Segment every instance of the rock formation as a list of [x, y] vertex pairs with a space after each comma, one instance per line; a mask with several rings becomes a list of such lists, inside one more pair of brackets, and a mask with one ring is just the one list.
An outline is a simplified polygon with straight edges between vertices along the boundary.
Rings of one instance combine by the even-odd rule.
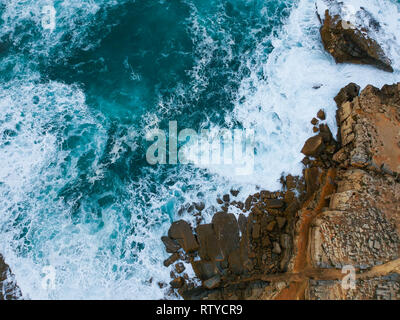
[[393, 72], [391, 62], [386, 56], [384, 52], [378, 43], [368, 35], [368, 30], [364, 28], [358, 28], [345, 21], [338, 15], [331, 15], [327, 9], [320, 32], [322, 40], [325, 50], [331, 54], [337, 63], [350, 63], [372, 65], [378, 68], [389, 72]]
[[8, 266], [5, 262], [1, 254], [0, 255], [0, 301], [3, 300], [13, 300], [18, 299], [21, 295], [21, 293], [13, 278], [13, 276]]
[[[178, 259], [191, 263], [198, 279], [202, 280], [200, 288], [186, 275], [178, 277], [175, 273], [171, 274], [174, 279], [171, 284], [185, 299], [400, 299], [400, 167], [400, 83], [378, 89], [368, 85], [361, 93], [358, 85], [350, 84], [342, 89], [336, 97], [338, 130], [337, 139], [334, 139], [327, 125], [320, 122], [317, 135], [306, 141], [303, 151], [305, 155], [303, 177], [288, 176], [282, 179], [282, 192], [262, 191], [249, 197], [245, 203], [230, 201], [229, 194], [221, 199], [222, 211], [217, 213], [210, 224], [199, 225], [193, 230], [185, 226], [185, 238], [178, 244], [181, 248], [185, 242], [197, 243], [190, 252], [180, 249], [174, 253]], [[355, 289], [342, 286], [343, 267], [355, 269]], [[237, 217], [228, 212], [228, 204], [236, 206], [244, 212]], [[176, 239], [171, 238], [163, 240], [168, 249]], [[319, 112], [318, 118], [322, 120], [326, 115]]]

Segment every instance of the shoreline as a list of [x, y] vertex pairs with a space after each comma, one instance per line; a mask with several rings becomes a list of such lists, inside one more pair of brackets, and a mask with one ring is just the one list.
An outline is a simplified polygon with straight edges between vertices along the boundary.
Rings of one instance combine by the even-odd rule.
[[[170, 286], [186, 299], [346, 299], [357, 298], [370, 299], [381, 298], [398, 299], [400, 263], [400, 212], [397, 206], [400, 193], [399, 159], [400, 146], [385, 135], [387, 128], [400, 130], [400, 83], [379, 89], [369, 85], [360, 93], [360, 88], [354, 84], [350, 84], [341, 90], [335, 100], [338, 105], [338, 141], [334, 140], [328, 127], [321, 123], [318, 135], [307, 140], [302, 151], [307, 155], [303, 161], [305, 165], [302, 177], [287, 176], [283, 182], [283, 192], [271, 193], [265, 190], [249, 197], [245, 204], [239, 204], [243, 211], [238, 220], [229, 212], [230, 195], [223, 196], [225, 201], [217, 201], [222, 207], [222, 211], [216, 213], [211, 224], [201, 225], [192, 230], [189, 224], [181, 220], [173, 223], [167, 238], [162, 238], [169, 252], [174, 252], [165, 265], [169, 265], [181, 259], [192, 264], [197, 277], [203, 283], [199, 287], [194, 285], [195, 281], [182, 274], [182, 264], [176, 263]], [[357, 290], [346, 291], [341, 286], [341, 281], [347, 275], [342, 273], [345, 266], [354, 266]], [[381, 285], [395, 293], [387, 297], [386, 291], [376, 289]]]

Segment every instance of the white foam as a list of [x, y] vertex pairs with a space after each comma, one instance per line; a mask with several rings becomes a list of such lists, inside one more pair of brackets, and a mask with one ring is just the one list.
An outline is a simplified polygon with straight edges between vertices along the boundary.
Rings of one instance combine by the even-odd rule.
[[[101, 38], [89, 40], [90, 32], [90, 28], [98, 17], [103, 20], [104, 16], [95, 16], [103, 8], [107, 8], [124, 3], [124, 0], [92, 0], [88, 1], [74, 0], [63, 0], [59, 1], [47, 0], [0, 0], [0, 4], [2, 11], [1, 19], [3, 22], [0, 29], [0, 38], [6, 37], [12, 40], [13, 45], [20, 50], [30, 54], [34, 57], [47, 56], [56, 48], [61, 45], [62, 49], [57, 51], [57, 59], [61, 59], [69, 55], [71, 49], [78, 48], [85, 50], [96, 47], [100, 43]], [[43, 27], [42, 22], [46, 18], [43, 9], [47, 6], [52, 6], [55, 10], [55, 30], [48, 30]], [[106, 32], [100, 33], [105, 36]]]

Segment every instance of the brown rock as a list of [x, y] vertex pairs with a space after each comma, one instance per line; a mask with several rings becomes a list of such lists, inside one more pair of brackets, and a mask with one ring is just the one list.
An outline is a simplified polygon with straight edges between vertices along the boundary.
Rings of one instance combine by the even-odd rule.
[[183, 287], [185, 283], [185, 279], [183, 277], [179, 277], [175, 279], [170, 282], [171, 287], [174, 289], [178, 289]]
[[324, 147], [323, 139], [320, 135], [309, 138], [308, 140], [307, 140], [302, 150], [301, 151], [304, 155], [309, 156], [315, 157]]
[[193, 234], [190, 226], [186, 221], [182, 220], [179, 220], [181, 221], [174, 222], [171, 226], [168, 232], [168, 235], [170, 239], [176, 240], [186, 253], [190, 253], [195, 251], [198, 250], [199, 246], [196, 239]]
[[321, 173], [319, 168], [315, 167], [311, 167], [313, 168], [307, 168], [304, 173], [306, 182], [307, 191], [307, 195], [310, 196], [311, 195], [318, 189], [319, 185], [319, 178]]
[[252, 237], [253, 239], [257, 239], [259, 238], [261, 234], [260, 235], [261, 231], [261, 227], [260, 224], [254, 224], [252, 232]]
[[206, 205], [202, 202], [198, 203], [196, 203], [195, 206], [196, 210], [200, 211], [204, 210], [205, 206]]
[[279, 209], [283, 207], [284, 205], [284, 201], [280, 199], [267, 199], [265, 202], [267, 208], [272, 209]]
[[269, 247], [271, 244], [271, 242], [269, 238], [270, 237], [264, 236], [262, 240], [262, 243], [263, 247]]
[[165, 260], [163, 264], [164, 264], [165, 267], [168, 267], [174, 263], [178, 260], [179, 260], [180, 257], [178, 253], [173, 253], [175, 254], [172, 254], [169, 258]]
[[273, 221], [269, 223], [266, 228], [268, 230], [266, 231], [272, 232], [276, 224], [276, 223], [277, 222]]
[[328, 125], [324, 124], [321, 124], [319, 127], [319, 132], [320, 130], [319, 136], [323, 138], [324, 143], [326, 144], [330, 143], [333, 139], [333, 136], [330, 129]]
[[274, 242], [273, 244], [273, 248], [272, 252], [276, 254], [280, 254], [282, 251], [280, 246], [278, 242]]
[[315, 118], [314, 117], [311, 121], [311, 124], [315, 126], [319, 123], [319, 120]]
[[179, 244], [174, 240], [168, 237], [164, 236], [161, 239], [165, 246], [166, 250], [166, 252], [170, 253], [174, 253], [178, 251], [180, 248]]
[[229, 192], [233, 195], [231, 196], [237, 197], [240, 191], [238, 190], [233, 190], [233, 189]]
[[323, 121], [324, 120], [326, 120], [326, 115], [324, 111], [324, 109], [323, 111], [322, 109], [318, 111], [317, 116], [319, 119]]
[[210, 261], [215, 259], [219, 260], [222, 258], [220, 248], [219, 248], [215, 232], [214, 232], [212, 224], [205, 224], [203, 225], [199, 225], [196, 229], [197, 234], [200, 246], [199, 251], [199, 255], [203, 260]]
[[217, 275], [203, 282], [203, 286], [209, 290], [214, 289], [218, 287], [221, 281], [221, 279], [219, 275]]
[[285, 195], [284, 199], [285, 203], [290, 204], [295, 198], [295, 193], [292, 191], [287, 191], [285, 194]]
[[351, 83], [341, 89], [337, 96], [334, 99], [336, 103], [339, 108], [341, 107], [343, 103], [353, 101], [354, 98], [358, 96], [360, 91], [360, 87], [354, 83]]
[[341, 19], [339, 15], [333, 16], [330, 15], [328, 10], [326, 10], [324, 23], [320, 30], [322, 41], [326, 51], [332, 55], [337, 63], [349, 63], [373, 65], [380, 69], [390, 72], [394, 72], [391, 66], [391, 61], [386, 56], [384, 52], [377, 42], [360, 30], [352, 27], [348, 28], [343, 28], [345, 22]]
[[239, 244], [239, 229], [236, 217], [232, 214], [227, 213], [223, 212], [218, 212], [220, 213], [215, 214], [212, 221], [213, 228], [217, 238], [217, 244], [221, 250], [222, 259], [227, 259], [227, 258], [231, 252], [238, 248]]
[[282, 229], [285, 225], [287, 220], [285, 219], [287, 218], [281, 217], [276, 217], [276, 220], [278, 224], [279, 229]]
[[245, 211], [249, 211], [250, 210], [253, 199], [253, 198], [254, 197], [250, 196], [246, 199], [245, 204]]
[[296, 187], [296, 183], [295, 179], [292, 175], [288, 175], [286, 178], [286, 185], [288, 189], [295, 189]]
[[280, 243], [282, 248], [287, 249], [291, 247], [291, 239], [289, 235], [287, 234], [282, 234], [280, 238]]
[[244, 210], [244, 206], [243, 202], [237, 202], [236, 205], [240, 210]]
[[244, 214], [240, 214], [238, 220], [238, 225], [241, 233], [244, 234], [246, 233], [247, 225], [247, 219], [245, 215]]
[[202, 280], [206, 280], [211, 278], [217, 274], [218, 274], [218, 269], [215, 262], [208, 262], [200, 260], [201, 261], [193, 261], [192, 264], [193, 269], [197, 277]]
[[229, 256], [228, 260], [229, 266], [229, 270], [233, 273], [237, 275], [239, 275], [243, 273], [243, 265], [241, 257], [241, 250], [239, 249], [234, 250]]
[[176, 264], [175, 267], [176, 272], [179, 274], [183, 273], [185, 270], [186, 269], [183, 263], [181, 262], [180, 262]]
[[5, 262], [3, 257], [0, 253], [0, 301], [5, 300], [16, 300], [21, 298], [22, 294], [20, 289], [15, 281], [15, 279], [9, 267]]

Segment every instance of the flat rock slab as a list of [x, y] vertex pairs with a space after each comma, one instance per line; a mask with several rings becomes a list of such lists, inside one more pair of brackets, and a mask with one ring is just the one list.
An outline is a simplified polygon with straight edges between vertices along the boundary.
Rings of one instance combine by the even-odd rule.
[[230, 253], [238, 248], [240, 239], [239, 234], [239, 229], [236, 217], [232, 214], [227, 213], [223, 212], [219, 212], [214, 215], [212, 222], [213, 228], [216, 236], [217, 242], [221, 252], [221, 261], [228, 258]]
[[198, 250], [199, 246], [197, 241], [195, 237], [192, 232], [191, 226], [186, 221], [182, 220], [173, 223], [170, 228], [168, 232], [168, 236], [172, 239], [177, 241], [181, 247], [186, 251], [184, 252], [190, 253], [195, 251]]

